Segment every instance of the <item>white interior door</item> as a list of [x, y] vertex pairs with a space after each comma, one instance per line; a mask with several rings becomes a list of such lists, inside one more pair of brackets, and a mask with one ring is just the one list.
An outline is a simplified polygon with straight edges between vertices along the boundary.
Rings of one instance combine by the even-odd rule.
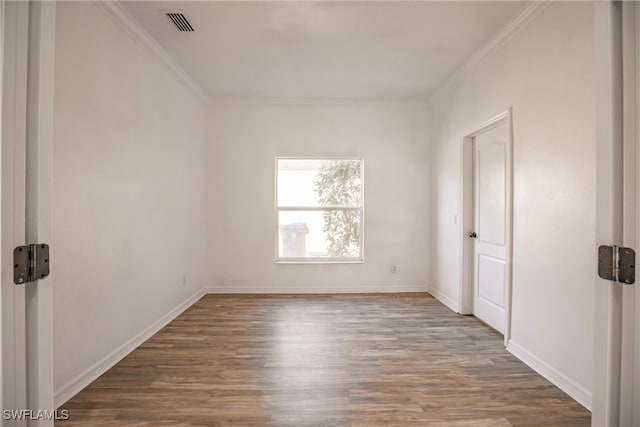
[[[638, 188], [638, 128], [639, 120], [637, 106], [639, 82], [637, 70], [639, 56], [640, 34], [636, 29], [640, 21], [635, 2], [595, 2], [596, 94], [596, 245], [615, 245], [636, 248], [640, 226], [637, 192]], [[592, 426], [640, 425], [639, 395], [640, 355], [638, 325], [640, 302], [637, 284], [630, 286], [596, 277], [594, 287], [595, 293], [594, 328], [594, 361], [592, 419]]]
[[[27, 243], [51, 243], [52, 237], [53, 153], [53, 129], [56, 3], [48, 1], [30, 1], [29, 6], [28, 87], [27, 112], [26, 167], [26, 206], [25, 215]], [[53, 275], [25, 285], [26, 316], [27, 368], [27, 401], [29, 409], [46, 410], [54, 409], [53, 358]], [[55, 249], [51, 248], [54, 262], [50, 272], [55, 273]], [[52, 419], [38, 425], [53, 425]]]
[[[637, 107], [640, 75], [638, 69], [640, 32], [636, 31], [640, 11], [635, 2], [621, 3], [622, 47], [623, 65], [622, 69], [623, 79], [623, 132], [623, 245], [638, 250], [638, 238], [640, 217], [637, 193], [638, 189], [639, 154], [638, 145], [639, 141], [637, 128], [639, 111]], [[640, 308], [637, 284], [633, 285], [622, 285], [622, 318], [620, 416], [620, 425], [640, 425], [640, 380], [640, 354], [636, 337], [640, 330], [636, 326], [640, 317]]]
[[[28, 17], [29, 13], [28, 3], [16, 2], [3, 2], [3, 42], [2, 125], [2, 266], [13, 266], [12, 257], [14, 247], [25, 243], [26, 168], [27, 88]], [[2, 273], [1, 299], [2, 303], [2, 345], [3, 409], [27, 409], [26, 337], [26, 303], [24, 286], [16, 286], [13, 282], [13, 269], [3, 268]]]
[[[2, 335], [2, 409], [27, 410], [53, 410], [52, 295], [52, 277], [16, 286], [13, 281], [13, 264], [13, 247], [31, 243], [49, 243], [51, 239], [51, 219], [53, 124], [53, 83], [55, 36], [55, 2], [2, 2], [3, 25], [2, 30], [2, 208], [2, 277], [1, 291]], [[38, 421], [40, 426], [53, 425], [52, 420]], [[24, 425], [24, 421], [5, 423], [11, 425]]]
[[507, 325], [506, 307], [507, 303], [508, 257], [507, 207], [508, 147], [509, 133], [507, 124], [503, 123], [474, 137], [474, 208], [475, 214], [474, 241], [474, 285], [473, 314], [500, 332], [505, 334]]

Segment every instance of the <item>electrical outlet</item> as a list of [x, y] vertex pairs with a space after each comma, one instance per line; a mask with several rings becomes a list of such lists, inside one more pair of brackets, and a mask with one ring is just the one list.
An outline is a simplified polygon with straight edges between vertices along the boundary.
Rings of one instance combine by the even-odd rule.
[[392, 264], [390, 269], [393, 274], [397, 273], [398, 269], [398, 266], [396, 264]]

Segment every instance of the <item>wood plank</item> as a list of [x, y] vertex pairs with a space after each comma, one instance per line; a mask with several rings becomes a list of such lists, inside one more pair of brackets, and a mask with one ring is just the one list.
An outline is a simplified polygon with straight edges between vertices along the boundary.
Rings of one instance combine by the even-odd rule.
[[83, 425], [330, 426], [461, 426], [590, 425], [590, 412], [503, 349], [502, 336], [473, 317], [456, 315], [427, 294], [265, 295], [207, 295], [60, 408], [69, 410], [70, 420], [57, 422], [65, 426]]

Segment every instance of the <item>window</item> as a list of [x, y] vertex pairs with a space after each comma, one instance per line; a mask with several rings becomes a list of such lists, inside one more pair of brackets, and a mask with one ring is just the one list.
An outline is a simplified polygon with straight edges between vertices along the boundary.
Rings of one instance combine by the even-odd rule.
[[363, 262], [363, 160], [357, 159], [276, 158], [276, 262]]

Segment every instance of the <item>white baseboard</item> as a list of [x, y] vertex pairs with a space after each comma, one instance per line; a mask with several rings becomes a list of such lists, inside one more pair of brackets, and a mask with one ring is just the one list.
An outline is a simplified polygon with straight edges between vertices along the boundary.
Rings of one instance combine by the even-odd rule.
[[378, 286], [354, 287], [338, 287], [334, 288], [320, 287], [322, 288], [301, 286], [297, 287], [287, 286], [267, 286], [259, 287], [253, 286], [247, 287], [217, 285], [204, 288], [205, 293], [212, 294], [325, 294], [348, 293], [393, 293], [416, 292], [427, 292], [426, 285], [400, 285]]
[[426, 291], [446, 306], [456, 313], [460, 313], [459, 307], [459, 303], [437, 290], [433, 288], [430, 288]]
[[202, 289], [197, 292], [168, 313], [115, 350], [86, 370], [56, 390], [54, 394], [54, 403], [56, 408], [58, 408], [125, 357], [143, 343], [201, 298], [205, 293]]
[[549, 365], [512, 340], [510, 340], [506, 349], [511, 353], [542, 376], [559, 388], [591, 412], [592, 406], [592, 396], [591, 392], [565, 375]]

